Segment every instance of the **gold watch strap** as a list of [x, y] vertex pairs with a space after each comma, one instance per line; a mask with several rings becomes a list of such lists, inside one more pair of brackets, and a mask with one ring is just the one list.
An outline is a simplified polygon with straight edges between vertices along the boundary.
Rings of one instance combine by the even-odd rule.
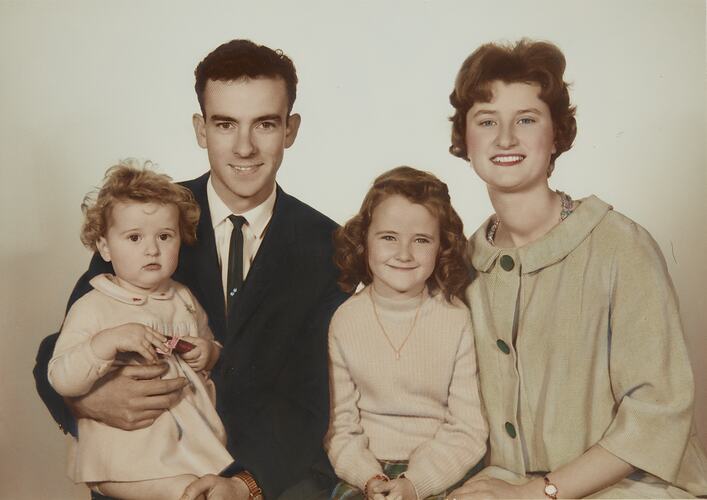
[[249, 492], [249, 500], [262, 500], [263, 498], [262, 491], [255, 480], [250, 472], [246, 471], [242, 471], [233, 476], [241, 479], [245, 483], [248, 488]]

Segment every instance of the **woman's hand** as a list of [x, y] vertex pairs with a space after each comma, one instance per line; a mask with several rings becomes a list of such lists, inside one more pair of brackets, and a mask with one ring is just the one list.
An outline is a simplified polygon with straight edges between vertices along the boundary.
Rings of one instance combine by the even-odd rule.
[[451, 500], [503, 499], [545, 498], [544, 491], [541, 485], [538, 490], [535, 486], [539, 486], [535, 480], [523, 485], [513, 485], [502, 480], [484, 477], [485, 478], [472, 478], [459, 488], [450, 493], [447, 498]]
[[196, 372], [212, 368], [218, 358], [220, 351], [220, 347], [215, 342], [198, 337], [189, 337], [183, 339], [196, 346], [187, 352], [179, 356]]

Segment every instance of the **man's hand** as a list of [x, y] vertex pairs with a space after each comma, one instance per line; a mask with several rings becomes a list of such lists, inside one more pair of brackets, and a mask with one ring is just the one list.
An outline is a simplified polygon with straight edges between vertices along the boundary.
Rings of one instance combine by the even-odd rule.
[[204, 476], [190, 484], [185, 490], [180, 500], [194, 500], [199, 498], [202, 494], [210, 500], [248, 500], [250, 495], [248, 488], [244, 481], [236, 477], [230, 478], [226, 478], [210, 474]]
[[181, 389], [188, 383], [184, 377], [165, 380], [159, 378], [168, 370], [166, 362], [154, 365], [125, 366], [108, 374], [98, 381], [87, 395], [76, 398], [66, 398], [67, 404], [76, 418], [88, 418], [102, 422], [107, 425], [125, 430], [134, 430], [150, 426], [159, 415], [176, 404], [181, 399]]

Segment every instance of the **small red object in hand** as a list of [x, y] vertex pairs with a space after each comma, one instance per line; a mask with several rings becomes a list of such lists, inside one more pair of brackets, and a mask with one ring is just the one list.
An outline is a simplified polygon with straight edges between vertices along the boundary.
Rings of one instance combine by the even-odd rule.
[[178, 337], [166, 336], [167, 340], [165, 344], [165, 350], [163, 353], [158, 350], [159, 354], [168, 355], [172, 352], [179, 354], [183, 354], [193, 349], [195, 345]]

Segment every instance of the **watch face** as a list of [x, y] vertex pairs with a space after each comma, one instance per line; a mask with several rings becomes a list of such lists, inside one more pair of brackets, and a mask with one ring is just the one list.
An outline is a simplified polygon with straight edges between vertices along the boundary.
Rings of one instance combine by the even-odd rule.
[[550, 484], [546, 485], [544, 490], [547, 495], [550, 496], [555, 496], [558, 492], [558, 491], [557, 487], [553, 484]]

